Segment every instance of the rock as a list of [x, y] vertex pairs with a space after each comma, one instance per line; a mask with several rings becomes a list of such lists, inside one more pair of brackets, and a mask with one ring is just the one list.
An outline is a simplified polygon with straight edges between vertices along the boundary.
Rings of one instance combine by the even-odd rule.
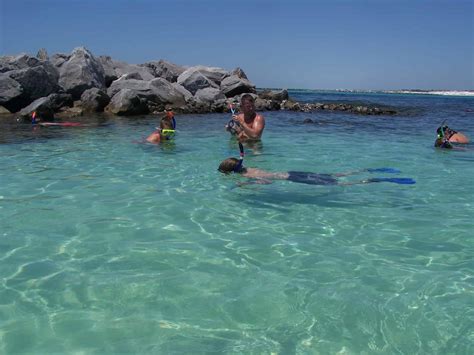
[[231, 72], [229, 76], [236, 76], [241, 79], [245, 79], [248, 80], [248, 78], [245, 73], [241, 68], [238, 67], [231, 71]]
[[114, 60], [109, 56], [99, 56], [98, 59], [102, 66], [104, 70], [105, 83], [106, 87], [110, 86], [112, 82], [125, 75], [134, 75], [138, 74], [140, 78], [139, 80], [143, 80], [148, 81], [154, 79], [156, 76], [151, 68], [143, 65], [136, 65]]
[[259, 93], [258, 96], [263, 99], [273, 100], [278, 101], [280, 102], [284, 100], [288, 100], [289, 96], [288, 95], [288, 90], [284, 89], [280, 91], [276, 91], [266, 90]]
[[148, 62], [141, 65], [151, 69], [151, 70], [155, 77], [160, 77], [172, 83], [177, 82], [178, 77], [186, 70], [186, 68], [163, 60], [156, 62]]
[[23, 90], [21, 86], [17, 81], [13, 79], [7, 74], [0, 74], [0, 105], [5, 107], [12, 112], [16, 112], [25, 106], [29, 104], [28, 100], [23, 94]]
[[244, 93], [256, 93], [255, 86], [251, 82], [246, 79], [242, 79], [235, 75], [225, 78], [221, 83], [220, 88], [223, 93], [226, 97], [232, 97]]
[[302, 110], [301, 109], [300, 103], [289, 100], [284, 100], [281, 104], [281, 108], [285, 110], [298, 111]]
[[48, 98], [51, 104], [51, 107], [55, 113], [63, 109], [68, 107], [72, 107], [74, 102], [73, 101], [72, 95], [63, 93], [55, 93], [50, 95], [49, 94]]
[[44, 61], [49, 60], [49, 57], [47, 52], [46, 49], [42, 48], [37, 52], [37, 53], [36, 57], [41, 60]]
[[17, 56], [4, 56], [0, 57], [0, 73], [8, 72], [13, 70], [17, 70], [29, 68], [34, 67], [40, 65], [41, 61], [36, 57], [32, 57], [26, 54], [22, 54]]
[[97, 88], [92, 88], [83, 92], [81, 96], [81, 105], [85, 113], [86, 112], [102, 112], [107, 105], [110, 101], [110, 97], [102, 90]]
[[204, 89], [199, 89], [194, 96], [197, 101], [202, 102], [206, 102], [211, 103], [217, 100], [224, 100], [224, 102], [226, 98], [225, 96], [219, 89], [215, 88], [202, 88]]
[[307, 118], [305, 119], [304, 119], [303, 123], [306, 124], [310, 124], [315, 122], [311, 119]]
[[138, 94], [134, 91], [130, 89], [123, 89], [116, 93], [112, 98], [109, 104], [106, 108], [106, 111], [113, 113], [117, 115], [132, 115], [145, 114], [149, 112], [148, 107], [145, 101], [140, 98]]
[[181, 85], [176, 82], [174, 83], [172, 83], [172, 85], [176, 90], [182, 94], [186, 102], [188, 102], [194, 100], [192, 93], [191, 93]]
[[75, 106], [73, 107], [66, 107], [62, 108], [60, 112], [55, 113], [55, 118], [68, 119], [72, 117], [76, 117], [81, 116], [83, 115], [84, 111], [82, 107]]
[[30, 102], [38, 98], [46, 96], [58, 90], [58, 86], [57, 84], [59, 75], [57, 69], [48, 61], [42, 63], [42, 65], [8, 72], [9, 76], [21, 85], [23, 94]]
[[200, 89], [209, 88], [207, 87], [219, 88], [219, 86], [213, 81], [204, 75], [200, 70], [195, 67], [192, 67], [183, 72], [177, 79], [177, 83], [181, 85], [190, 92], [194, 95]]
[[57, 53], [52, 56], [50, 60], [53, 65], [57, 68], [59, 69], [64, 63], [68, 61], [71, 56], [67, 54], [59, 53]]
[[8, 109], [7, 109], [4, 107], [0, 105], [0, 115], [12, 114], [11, 113]]
[[61, 65], [59, 69], [60, 76], [59, 79], [59, 84], [66, 92], [71, 94], [75, 100], [79, 98], [84, 91], [93, 87], [100, 88], [105, 88], [105, 77], [104, 70], [100, 61], [93, 56], [85, 47], [79, 47], [74, 50], [70, 58]]
[[19, 111], [18, 116], [26, 120], [31, 119], [32, 112], [36, 112], [38, 118], [42, 120], [54, 120], [54, 111], [52, 107], [50, 99], [47, 97], [42, 97], [32, 102], [31, 104]]

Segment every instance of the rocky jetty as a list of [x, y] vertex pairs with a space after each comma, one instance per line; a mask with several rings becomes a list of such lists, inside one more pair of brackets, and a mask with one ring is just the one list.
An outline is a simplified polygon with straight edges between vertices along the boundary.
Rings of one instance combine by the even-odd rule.
[[73, 50], [71, 54], [54, 54], [51, 58], [43, 48], [35, 57], [26, 54], [0, 57], [0, 114], [10, 113], [28, 119], [34, 110], [42, 119], [51, 120], [57, 117], [70, 117], [95, 112], [106, 112], [117, 115], [137, 115], [161, 112], [167, 108], [182, 113], [224, 112], [228, 110], [228, 103], [237, 103], [243, 93], [250, 93], [255, 97], [257, 110], [290, 110], [299, 111], [334, 110], [365, 114], [392, 114], [396, 111], [372, 107], [330, 103], [299, 103], [289, 99], [287, 90], [257, 92], [255, 85], [249, 80], [241, 67], [230, 71], [216, 67], [199, 66], [185, 67], [162, 60], [135, 65], [114, 60], [108, 56], [94, 56], [87, 48], [79, 47]]

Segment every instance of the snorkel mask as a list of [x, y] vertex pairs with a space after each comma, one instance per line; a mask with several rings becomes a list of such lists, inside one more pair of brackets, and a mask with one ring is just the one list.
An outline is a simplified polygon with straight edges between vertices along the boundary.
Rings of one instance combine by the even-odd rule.
[[[236, 135], [238, 133], [237, 129], [240, 128], [240, 124], [232, 119], [226, 124], [226, 130], [229, 131], [232, 135]], [[232, 115], [236, 115], [236, 111], [233, 105], [234, 104], [229, 104], [228, 106], [231, 111]]]
[[175, 130], [173, 129], [161, 129], [161, 135], [167, 139], [168, 140], [173, 138], [175, 134]]
[[232, 119], [227, 123], [226, 127], [227, 131], [229, 131], [232, 135], [236, 135], [238, 133], [236, 128], [240, 127], [240, 124]]

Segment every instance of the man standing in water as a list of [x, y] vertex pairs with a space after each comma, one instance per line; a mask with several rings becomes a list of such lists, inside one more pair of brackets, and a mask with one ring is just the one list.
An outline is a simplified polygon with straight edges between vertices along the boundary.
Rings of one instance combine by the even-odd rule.
[[239, 141], [252, 140], [259, 140], [262, 136], [265, 125], [265, 119], [261, 114], [257, 114], [255, 110], [255, 102], [253, 97], [249, 94], [246, 94], [241, 97], [241, 103], [240, 107], [241, 113], [233, 115], [233, 119], [236, 124], [234, 128], [236, 132]]

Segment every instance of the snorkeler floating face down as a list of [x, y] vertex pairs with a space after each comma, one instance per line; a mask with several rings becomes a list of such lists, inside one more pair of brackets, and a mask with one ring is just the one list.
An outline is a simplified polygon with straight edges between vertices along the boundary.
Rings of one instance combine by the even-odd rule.
[[236, 173], [240, 173], [245, 172], [246, 169], [243, 167], [243, 163], [244, 155], [245, 155], [243, 146], [241, 142], [239, 142], [239, 147], [240, 155], [239, 159], [233, 158], [228, 158], [221, 162], [218, 168], [218, 171], [227, 174], [235, 172]]
[[363, 169], [356, 171], [342, 173], [326, 174], [296, 171], [278, 172], [272, 172], [254, 168], [244, 168], [243, 163], [244, 153], [242, 143], [239, 142], [240, 154], [240, 158], [228, 158], [220, 163], [218, 170], [224, 174], [237, 173], [247, 178], [254, 179], [252, 182], [240, 183], [240, 186], [254, 183], [258, 184], [265, 183], [271, 183], [271, 180], [285, 180], [298, 183], [313, 185], [348, 185], [363, 184], [379, 182], [387, 182], [407, 185], [416, 184], [415, 180], [408, 178], [380, 177], [370, 178], [358, 181], [341, 182], [337, 179], [340, 177], [363, 173], [364, 172], [373, 173], [383, 173], [398, 174], [400, 170], [392, 168], [373, 168]]

